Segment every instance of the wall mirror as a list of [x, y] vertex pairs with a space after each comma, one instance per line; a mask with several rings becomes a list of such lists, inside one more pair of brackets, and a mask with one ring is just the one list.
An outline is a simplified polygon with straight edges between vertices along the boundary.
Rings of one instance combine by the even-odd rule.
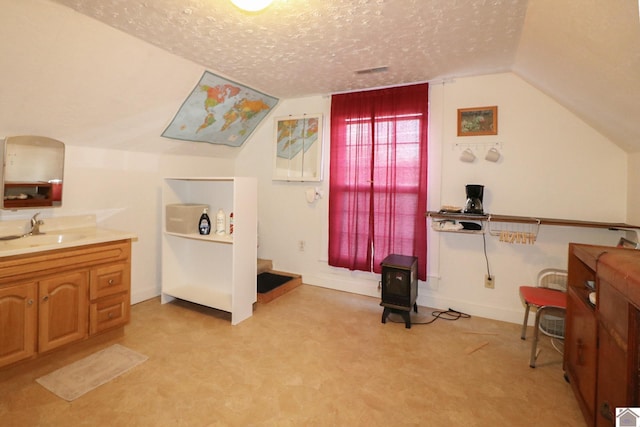
[[2, 208], [7, 209], [52, 207], [61, 206], [62, 200], [62, 194], [65, 148], [64, 143], [51, 138], [39, 136], [11, 136], [5, 138], [2, 144], [2, 159], [1, 184], [3, 193]]
[[322, 114], [303, 114], [305, 115], [281, 117], [275, 119], [275, 143], [273, 161], [274, 168], [273, 179], [287, 181], [322, 181]]

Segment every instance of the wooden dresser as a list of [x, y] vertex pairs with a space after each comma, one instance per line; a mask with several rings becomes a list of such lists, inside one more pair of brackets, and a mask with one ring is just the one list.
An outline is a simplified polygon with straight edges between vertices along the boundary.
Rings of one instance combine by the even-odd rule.
[[[565, 375], [570, 382], [589, 426], [615, 426], [616, 408], [640, 407], [640, 362], [639, 355], [640, 347], [640, 251], [614, 247], [569, 244], [567, 304], [564, 363]], [[596, 305], [589, 301], [590, 292], [596, 292]]]

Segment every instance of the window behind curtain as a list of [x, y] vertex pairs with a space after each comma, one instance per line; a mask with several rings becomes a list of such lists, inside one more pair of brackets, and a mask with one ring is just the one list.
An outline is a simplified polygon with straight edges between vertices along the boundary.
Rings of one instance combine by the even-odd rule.
[[331, 115], [331, 146], [329, 224], [329, 265], [356, 270], [381, 272], [380, 262], [391, 253], [418, 257], [419, 278], [426, 281], [426, 225], [428, 84], [415, 85], [332, 96]]

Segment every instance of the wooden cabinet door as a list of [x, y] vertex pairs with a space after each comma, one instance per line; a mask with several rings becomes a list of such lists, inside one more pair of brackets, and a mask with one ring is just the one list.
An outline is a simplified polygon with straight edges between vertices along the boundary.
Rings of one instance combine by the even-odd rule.
[[565, 330], [565, 368], [586, 418], [590, 420], [594, 420], [594, 411], [596, 395], [597, 331], [597, 325], [594, 310], [577, 294], [570, 288], [567, 295], [567, 312]]
[[0, 367], [34, 356], [36, 349], [36, 324], [37, 320], [36, 297], [36, 283], [28, 283], [0, 289]]
[[39, 352], [44, 352], [75, 341], [83, 339], [87, 336], [88, 324], [88, 271], [81, 271], [61, 275], [39, 281], [39, 331], [38, 336]]
[[612, 333], [601, 324], [599, 328], [598, 371], [598, 382], [596, 412], [596, 426], [601, 427], [610, 427], [615, 425], [616, 413], [616, 407], [628, 407], [633, 406], [633, 402], [629, 402], [628, 389], [629, 384], [627, 372], [628, 367], [626, 351], [618, 345], [620, 338], [615, 336], [615, 332]]
[[599, 335], [598, 362], [598, 383], [596, 407], [596, 426], [614, 426], [616, 418], [615, 408], [636, 407], [635, 393], [637, 373], [634, 368], [635, 364], [634, 349], [637, 349], [637, 309], [630, 304], [626, 297], [610, 281], [600, 278], [598, 292]]

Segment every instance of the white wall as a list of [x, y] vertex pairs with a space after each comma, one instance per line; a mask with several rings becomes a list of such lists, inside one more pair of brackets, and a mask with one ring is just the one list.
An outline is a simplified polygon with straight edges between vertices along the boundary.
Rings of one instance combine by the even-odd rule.
[[640, 224], [640, 193], [638, 189], [640, 186], [640, 153], [634, 153], [629, 155], [628, 170], [628, 197], [627, 222], [633, 224]]
[[[320, 182], [289, 182], [272, 180], [274, 151], [275, 147], [274, 122], [276, 117], [303, 114], [323, 114], [323, 133], [324, 159], [328, 159], [330, 97], [315, 96], [306, 98], [284, 100], [274, 110], [271, 115], [256, 132], [236, 160], [236, 174], [258, 176], [259, 257], [273, 260], [275, 269], [296, 273], [304, 274], [303, 278], [306, 283], [314, 283], [312, 277], [326, 261], [328, 194], [328, 160], [323, 162], [323, 173], [324, 179]], [[311, 204], [307, 203], [304, 190], [311, 187], [318, 187], [324, 192], [325, 196]], [[298, 251], [299, 240], [305, 242], [305, 252]]]
[[[456, 80], [452, 83], [431, 86], [431, 149], [430, 188], [434, 190], [430, 203], [430, 210], [438, 210], [441, 205], [465, 205], [464, 184], [481, 184], [485, 186], [484, 212], [499, 214], [610, 222], [626, 221], [627, 179], [627, 154], [555, 102], [512, 73]], [[484, 243], [481, 236], [430, 232], [429, 241], [431, 278], [423, 295], [427, 302], [439, 307], [450, 307], [487, 317], [516, 322], [521, 321], [522, 309], [518, 294], [518, 286], [535, 282], [537, 271], [547, 267], [566, 268], [568, 242], [614, 245], [622, 233], [599, 229], [572, 227], [541, 226], [535, 245], [501, 243], [498, 237], [486, 235], [487, 258], [484, 254]], [[457, 108], [498, 105], [498, 136], [457, 137]], [[473, 164], [459, 161], [460, 150], [469, 144], [479, 157]], [[497, 163], [484, 161], [487, 148], [497, 143], [503, 156]], [[491, 273], [496, 277], [494, 290], [484, 288], [487, 259]]]
[[[431, 95], [432, 131], [443, 127], [446, 133], [433, 135], [432, 145], [439, 142], [442, 147], [442, 204], [459, 204], [464, 202], [464, 184], [485, 184], [485, 211], [526, 216], [537, 216], [615, 222], [625, 220], [627, 166], [625, 153], [564, 108], [513, 74], [500, 74], [456, 80], [453, 84], [433, 85]], [[456, 137], [457, 108], [498, 105], [498, 136]], [[454, 144], [470, 144], [480, 159], [471, 164], [459, 161], [460, 150]], [[497, 163], [483, 161], [487, 149], [481, 144], [498, 142], [503, 158]]]
[[[582, 220], [621, 222], [626, 221], [627, 173], [627, 155], [569, 112], [512, 73], [461, 79], [442, 85], [432, 85], [430, 96], [430, 144], [429, 203], [432, 211], [445, 204], [463, 206], [465, 199], [464, 185], [469, 183], [485, 185], [485, 211], [498, 214]], [[497, 237], [486, 235], [487, 255], [491, 274], [496, 276], [496, 289], [484, 289], [484, 275], [487, 269], [482, 236], [429, 232], [429, 281], [421, 284], [418, 304], [440, 308], [453, 308], [476, 315], [515, 322], [521, 322], [523, 310], [518, 294], [518, 285], [534, 282], [538, 270], [548, 267], [566, 267], [568, 242], [615, 244], [622, 233], [588, 228], [542, 226], [534, 245], [500, 243]], [[271, 180], [271, 160], [273, 145], [273, 123], [265, 123], [236, 160], [237, 174], [257, 174], [259, 181], [260, 257], [272, 259], [276, 269], [302, 274], [305, 283], [369, 295], [378, 296], [378, 275], [329, 267], [327, 263], [327, 239], [328, 179], [320, 183], [290, 183]], [[457, 108], [483, 106], [498, 105], [499, 132], [497, 136], [473, 137], [456, 137]], [[317, 96], [283, 101], [274, 112], [274, 116], [307, 113], [323, 113], [325, 117], [325, 173], [328, 167], [330, 98]], [[469, 145], [480, 159], [471, 164], [460, 162], [458, 143]], [[304, 199], [304, 188], [318, 186], [325, 192], [325, 197], [309, 205]], [[483, 161], [486, 149], [497, 143], [503, 156], [498, 163]], [[297, 250], [300, 239], [306, 242], [304, 253]]]

